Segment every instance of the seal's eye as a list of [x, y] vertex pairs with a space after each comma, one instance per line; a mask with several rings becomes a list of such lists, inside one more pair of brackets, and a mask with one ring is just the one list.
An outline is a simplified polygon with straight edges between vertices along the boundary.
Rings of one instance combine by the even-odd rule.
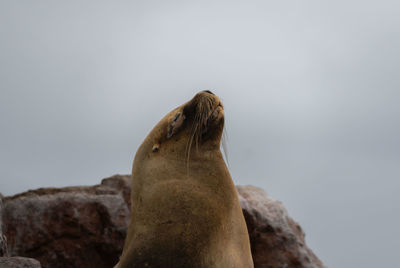
[[179, 113], [178, 113], [173, 120], [175, 122], [178, 120], [181, 114]]
[[176, 133], [181, 126], [183, 122], [185, 119], [185, 115], [181, 115], [183, 114], [180, 112], [178, 112], [173, 118], [169, 125], [167, 134], [167, 138], [169, 138]]

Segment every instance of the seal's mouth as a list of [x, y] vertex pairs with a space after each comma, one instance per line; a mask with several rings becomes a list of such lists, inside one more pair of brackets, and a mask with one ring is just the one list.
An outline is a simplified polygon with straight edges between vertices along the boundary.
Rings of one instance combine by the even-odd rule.
[[221, 102], [219, 102], [215, 109], [213, 111], [210, 117], [208, 118], [210, 119], [214, 119], [218, 116], [219, 112], [222, 108], [223, 111], [223, 106]]
[[212, 128], [218, 124], [222, 116], [221, 113], [223, 110], [223, 106], [219, 99], [217, 103], [214, 98], [211, 102], [209, 99], [202, 100], [207, 103], [198, 103], [195, 117], [193, 121], [193, 127], [192, 129], [193, 133], [198, 135], [200, 139], [204, 137]]
[[223, 106], [221, 102], [219, 102], [217, 106], [212, 110], [210, 114], [207, 118], [206, 124], [205, 124], [203, 129], [202, 130], [202, 135], [204, 135], [213, 123], [219, 118], [221, 111], [223, 111]]

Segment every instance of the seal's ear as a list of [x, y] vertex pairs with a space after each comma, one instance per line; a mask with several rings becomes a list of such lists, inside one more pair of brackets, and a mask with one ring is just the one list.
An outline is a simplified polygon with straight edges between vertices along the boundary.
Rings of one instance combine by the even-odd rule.
[[180, 112], [178, 112], [172, 119], [169, 123], [168, 126], [167, 138], [170, 138], [178, 131], [185, 119], [185, 116]]

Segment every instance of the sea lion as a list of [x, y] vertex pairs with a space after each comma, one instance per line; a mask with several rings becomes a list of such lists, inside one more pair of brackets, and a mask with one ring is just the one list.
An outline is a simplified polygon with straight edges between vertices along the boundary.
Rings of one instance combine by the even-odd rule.
[[252, 268], [253, 266], [248, 233], [238, 198], [237, 192], [223, 158], [220, 147], [224, 124], [224, 110], [220, 99], [210, 91], [202, 91], [194, 96], [191, 100], [168, 113], [151, 131], [138, 149], [134, 160], [132, 172], [131, 207], [131, 218], [122, 254], [119, 262], [115, 267], [120, 268], [163, 267], [170, 268]]

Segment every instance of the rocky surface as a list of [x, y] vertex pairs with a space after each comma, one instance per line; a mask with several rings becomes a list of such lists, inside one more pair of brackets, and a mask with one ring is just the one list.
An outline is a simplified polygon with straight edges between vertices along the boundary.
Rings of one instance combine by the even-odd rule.
[[126, 233], [129, 217], [129, 211], [127, 203], [129, 197], [124, 194], [129, 188], [129, 177], [117, 176], [103, 180], [100, 185], [89, 187], [48, 188], [31, 191], [4, 199], [3, 222], [3, 229], [8, 241], [9, 256], [27, 256], [39, 260], [43, 267], [89, 267], [108, 268], [113, 266], [118, 260]]
[[[98, 268], [112, 267], [117, 261], [123, 246], [129, 220], [130, 194], [130, 177], [126, 175], [116, 175], [102, 181], [100, 185], [83, 187], [47, 188], [30, 191], [3, 199], [3, 231], [7, 239], [9, 256], [24, 256], [34, 258], [40, 261], [42, 267], [94, 267]], [[299, 225], [289, 217], [281, 202], [275, 200], [265, 194], [261, 189], [251, 186], [238, 186], [239, 197], [248, 227], [254, 260], [256, 268], [315, 268], [325, 267], [305, 244], [304, 233]]]
[[5, 235], [3, 235], [2, 226], [3, 225], [2, 220], [3, 202], [3, 197], [1, 193], [0, 194], [0, 257], [4, 256], [8, 256], [7, 249], [7, 243]]
[[303, 267], [308, 268], [315, 268], [324, 267], [322, 263], [305, 244], [305, 235], [299, 224], [289, 217], [287, 211], [281, 202], [274, 199], [267, 195], [262, 189], [252, 186], [237, 186], [240, 201], [247, 225], [249, 233], [254, 264], [254, 267], [299, 268]]
[[39, 262], [38, 261], [31, 258], [17, 257], [0, 257], [0, 267], [3, 268], [41, 268], [41, 266]]

